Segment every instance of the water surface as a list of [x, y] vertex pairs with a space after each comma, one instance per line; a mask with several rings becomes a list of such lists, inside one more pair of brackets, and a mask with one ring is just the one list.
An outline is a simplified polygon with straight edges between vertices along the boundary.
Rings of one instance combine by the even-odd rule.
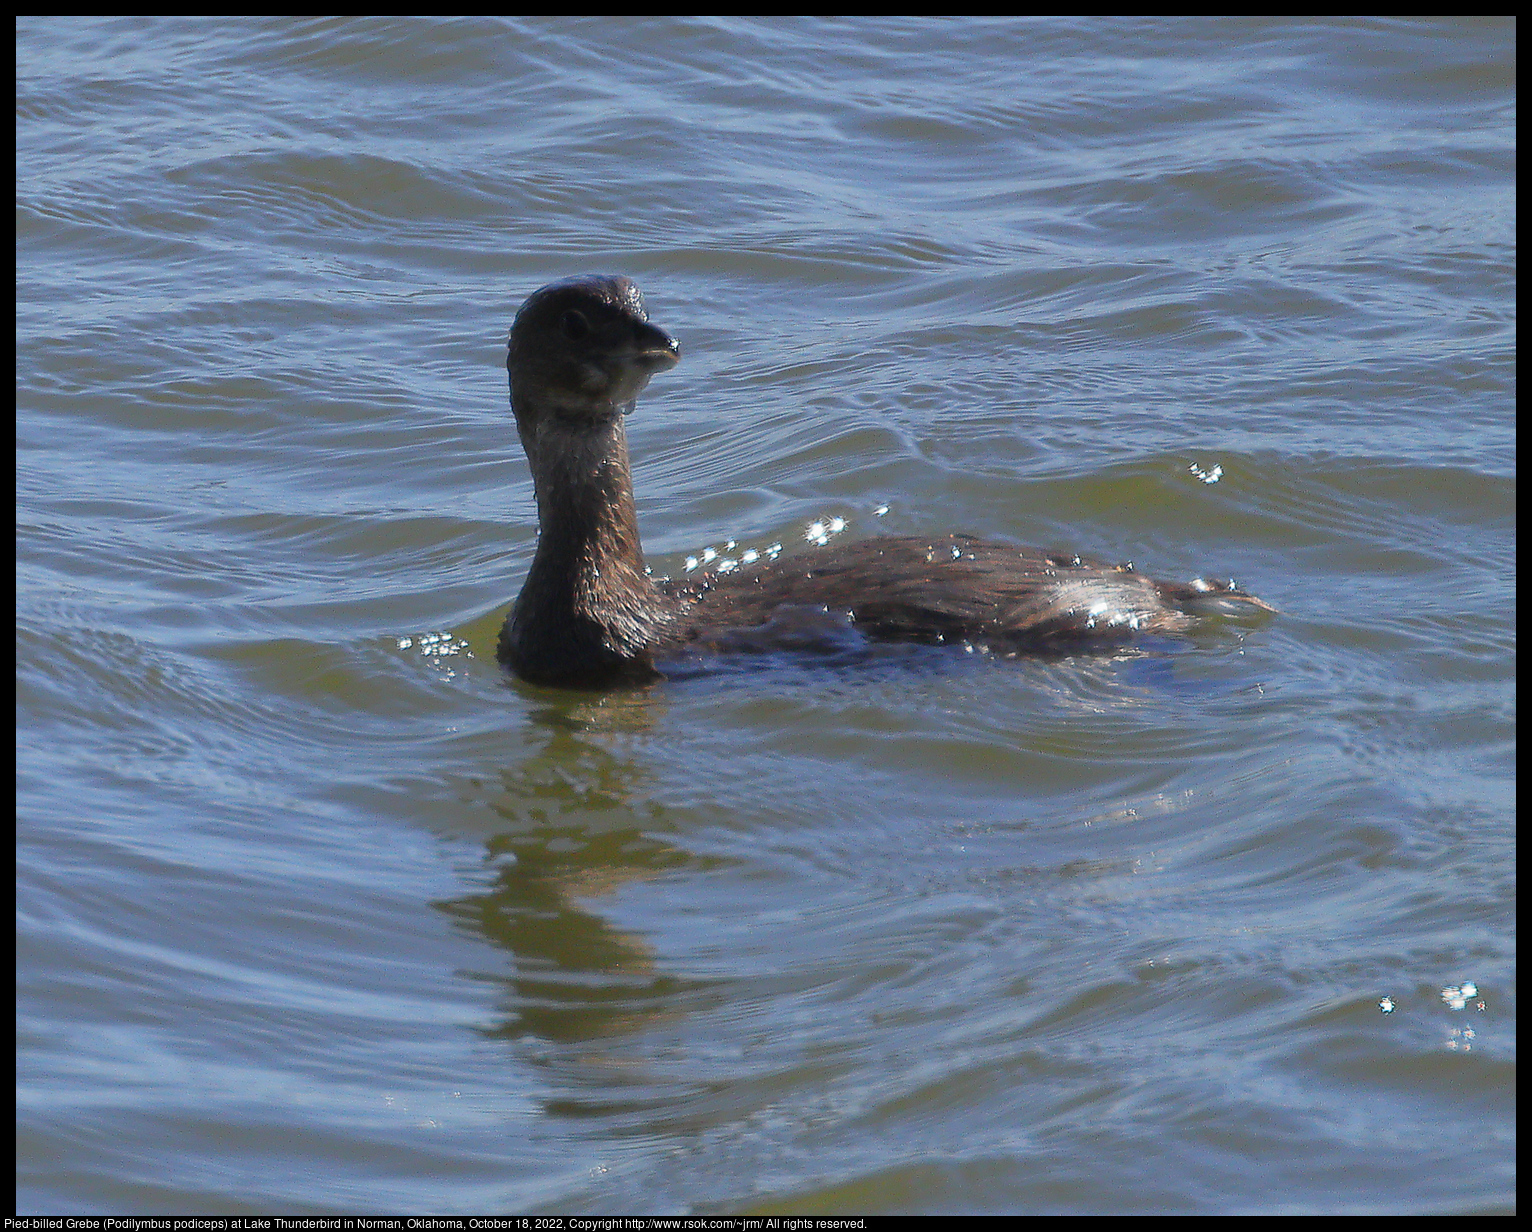
[[[1513, 1206], [1513, 32], [1505, 19], [678, 20], [21, 18], [18, 47], [18, 1210], [39, 1213], [1498, 1213]], [[948, 647], [848, 664], [776, 659], [604, 696], [525, 687], [496, 668], [492, 644], [535, 543], [531, 485], [505, 406], [504, 333], [521, 299], [544, 281], [590, 270], [628, 273], [685, 350], [628, 421], [645, 543], [658, 571], [753, 546], [808, 550], [807, 527], [842, 519], [841, 535], [973, 533], [1123, 559], [1163, 576], [1233, 575], [1282, 614], [1108, 657], [1012, 662]]]

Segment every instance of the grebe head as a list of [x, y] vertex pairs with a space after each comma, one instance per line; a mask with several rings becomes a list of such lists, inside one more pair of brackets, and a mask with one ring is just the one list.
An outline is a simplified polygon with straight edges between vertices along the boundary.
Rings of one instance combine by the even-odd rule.
[[507, 360], [512, 405], [524, 438], [537, 420], [555, 417], [567, 428], [609, 423], [630, 408], [653, 374], [673, 367], [679, 360], [679, 343], [649, 321], [639, 289], [625, 276], [587, 275], [550, 284], [533, 293], [518, 312], [510, 333]]

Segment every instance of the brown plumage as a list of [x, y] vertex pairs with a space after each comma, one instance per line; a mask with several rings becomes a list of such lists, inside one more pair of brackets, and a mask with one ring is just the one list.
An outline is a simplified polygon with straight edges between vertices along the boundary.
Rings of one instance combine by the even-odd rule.
[[1151, 580], [1126, 567], [956, 535], [887, 538], [818, 547], [689, 576], [684, 582], [653, 582], [646, 573], [636, 521], [623, 420], [652, 375], [677, 363], [679, 344], [649, 322], [638, 289], [625, 277], [589, 276], [544, 286], [524, 303], [511, 330], [508, 358], [512, 407], [533, 474], [539, 510], [539, 543], [528, 577], [500, 636], [499, 658], [528, 681], [592, 687], [655, 678], [657, 662], [692, 649], [724, 651], [751, 643], [747, 632], [782, 628], [794, 612], [822, 612], [875, 639], [927, 642], [965, 641], [1013, 652], [1062, 652], [1109, 647], [1141, 633], [1182, 633], [1208, 605], [1271, 608], [1227, 583], [1200, 580], [1187, 584]]

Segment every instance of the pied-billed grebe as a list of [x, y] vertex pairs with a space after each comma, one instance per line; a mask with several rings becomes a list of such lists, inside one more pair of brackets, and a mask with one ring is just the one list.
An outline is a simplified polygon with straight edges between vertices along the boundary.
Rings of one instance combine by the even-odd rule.
[[597, 686], [654, 679], [657, 662], [691, 649], [738, 645], [741, 631], [793, 623], [783, 615], [818, 609], [877, 639], [926, 642], [971, 641], [1014, 652], [1057, 653], [1118, 645], [1140, 632], [1173, 633], [1190, 628], [1198, 605], [1214, 599], [1267, 608], [1229, 583], [1199, 580], [1189, 584], [1155, 581], [1124, 567], [959, 536], [883, 538], [819, 548], [690, 576], [684, 584], [653, 580], [646, 572], [636, 518], [623, 419], [653, 375], [678, 363], [678, 342], [649, 321], [638, 287], [621, 276], [587, 276], [554, 283], [535, 292], [519, 310], [509, 337], [508, 365], [511, 403], [534, 481], [541, 530], [528, 577], [501, 633], [500, 660], [528, 681], [567, 686]]

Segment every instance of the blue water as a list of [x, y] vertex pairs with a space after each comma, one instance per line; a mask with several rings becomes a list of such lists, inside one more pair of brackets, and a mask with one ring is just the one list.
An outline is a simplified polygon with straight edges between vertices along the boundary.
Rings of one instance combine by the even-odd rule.
[[[18, 1209], [22, 1214], [595, 1213], [1491, 1214], [1514, 1207], [1514, 26], [1506, 19], [160, 19], [23, 17], [18, 23]], [[591, 270], [629, 274], [684, 352], [629, 418], [640, 521], [657, 572], [749, 546], [807, 550], [807, 528], [841, 518], [848, 537], [962, 531], [1129, 561], [1159, 577], [1233, 576], [1280, 612], [1111, 656], [1034, 662], [932, 647], [862, 663], [776, 658], [608, 695], [534, 689], [504, 677], [492, 646], [535, 543], [531, 483], [505, 403], [504, 334], [521, 299], [545, 281]]]

